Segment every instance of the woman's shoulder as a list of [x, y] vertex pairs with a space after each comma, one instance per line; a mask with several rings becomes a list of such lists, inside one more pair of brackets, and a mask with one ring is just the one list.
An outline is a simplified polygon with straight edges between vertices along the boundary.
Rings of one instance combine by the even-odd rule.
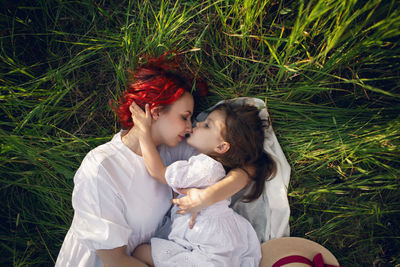
[[118, 132], [111, 140], [94, 148], [88, 152], [83, 161], [89, 161], [93, 163], [96, 162], [100, 164], [106, 159], [117, 155], [120, 149], [117, 144], [116, 145], [115, 139], [119, 134]]
[[[116, 133], [113, 137], [109, 142], [105, 143], [94, 148], [88, 152], [82, 161], [81, 166], [80, 164], [80, 169], [93, 170], [93, 172], [99, 172], [99, 169], [103, 168], [107, 170], [111, 168], [119, 168], [119, 165], [123, 165], [126, 160], [127, 154], [126, 148], [124, 148], [120, 139], [120, 133]], [[134, 163], [132, 160], [132, 166]]]
[[75, 192], [82, 191], [81, 195], [87, 193], [87, 190], [94, 190], [95, 187], [100, 190], [113, 191], [117, 196], [121, 192], [123, 188], [128, 188], [131, 183], [133, 173], [143, 173], [143, 168], [145, 168], [141, 158], [125, 147], [119, 145], [119, 143], [114, 139], [120, 137], [117, 133], [109, 142], [100, 145], [89, 151], [82, 161], [80, 166], [74, 176]]

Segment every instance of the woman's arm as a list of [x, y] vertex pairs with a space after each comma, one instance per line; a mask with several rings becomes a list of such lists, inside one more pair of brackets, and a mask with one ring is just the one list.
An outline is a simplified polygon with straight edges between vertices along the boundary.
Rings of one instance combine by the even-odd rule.
[[104, 250], [106, 249], [96, 250], [96, 251], [100, 258], [104, 266], [111, 267], [146, 267], [150, 266], [146, 264], [137, 259], [126, 254], [126, 246], [122, 246], [124, 247], [113, 248], [115, 249], [110, 249]]
[[133, 253], [133, 256], [139, 259], [143, 262], [144, 262], [150, 266], [154, 266], [154, 263], [152, 257], [151, 245], [149, 244], [142, 244], [137, 247]]

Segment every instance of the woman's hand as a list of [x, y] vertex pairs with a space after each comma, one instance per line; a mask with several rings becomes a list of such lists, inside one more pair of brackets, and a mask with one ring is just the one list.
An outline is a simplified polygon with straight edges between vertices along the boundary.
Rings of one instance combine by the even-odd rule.
[[151, 128], [152, 118], [149, 107], [149, 103], [145, 105], [145, 111], [144, 111], [133, 101], [129, 108], [134, 125], [133, 129], [132, 129], [134, 134], [139, 138], [147, 136], [150, 136]]
[[177, 205], [179, 209], [176, 213], [181, 214], [191, 213], [192, 215], [189, 226], [191, 230], [195, 223], [196, 218], [198, 213], [199, 212], [206, 207], [210, 205], [206, 200], [208, 199], [206, 189], [189, 188], [187, 189], [180, 189], [179, 192], [187, 196], [177, 199], [172, 199], [171, 202], [176, 205]]

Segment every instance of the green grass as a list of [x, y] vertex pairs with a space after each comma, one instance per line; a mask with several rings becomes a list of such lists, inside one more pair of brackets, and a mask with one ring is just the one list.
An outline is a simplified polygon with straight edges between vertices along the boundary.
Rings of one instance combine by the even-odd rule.
[[147, 54], [159, 55], [168, 50], [183, 51], [185, 68], [205, 78], [210, 86], [210, 95], [200, 101], [200, 108], [205, 108], [222, 99], [243, 96], [266, 98], [273, 126], [292, 169], [289, 197], [292, 211], [290, 222], [292, 236], [305, 236], [324, 245], [336, 255], [343, 266], [394, 266], [400, 264], [400, 142], [399, 138], [400, 124], [400, 15], [399, 2], [394, 0], [304, 1], [221, 0], [217, 1], [17, 1], [5, 0], [1, 7], [0, 26], [0, 126], [0, 196], [2, 200], [0, 216], [0, 266], [52, 266], [72, 218], [71, 196], [74, 174], [85, 154], [91, 149], [107, 141], [119, 129], [115, 117], [108, 105], [109, 99], [116, 99], [125, 86], [127, 69], [133, 68]]

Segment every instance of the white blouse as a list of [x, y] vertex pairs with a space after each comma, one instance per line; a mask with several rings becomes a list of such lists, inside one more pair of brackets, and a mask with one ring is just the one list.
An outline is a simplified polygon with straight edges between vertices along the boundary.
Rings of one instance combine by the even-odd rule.
[[[69, 266], [73, 267], [94, 266], [102, 266], [102, 262], [96, 253], [97, 249], [111, 249], [127, 245], [127, 254], [132, 253], [136, 246], [149, 240], [154, 234], [171, 204], [172, 193], [169, 187], [156, 181], [147, 171], [142, 157], [136, 154], [123, 144], [121, 138], [121, 133], [117, 133], [110, 142], [99, 146], [92, 150], [86, 155], [74, 177], [74, 188], [72, 196], [72, 204], [75, 212], [71, 226], [66, 236], [56, 262], [56, 266]], [[171, 148], [164, 146], [159, 146], [159, 151], [164, 163], [168, 165], [177, 160], [187, 159], [195, 153], [194, 149], [188, 146], [186, 142], [181, 142], [177, 147]]]

